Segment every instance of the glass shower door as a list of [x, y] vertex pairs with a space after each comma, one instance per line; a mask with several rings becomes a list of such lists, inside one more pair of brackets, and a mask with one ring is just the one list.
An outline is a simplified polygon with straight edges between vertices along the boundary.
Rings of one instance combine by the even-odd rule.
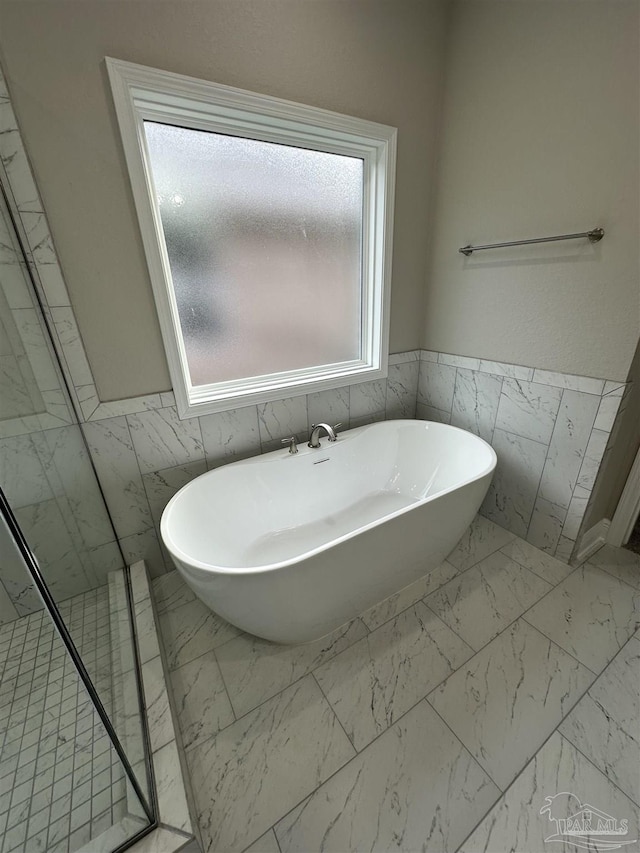
[[122, 555], [65, 381], [34, 280], [22, 248], [25, 244], [17, 218], [10, 214], [11, 196], [0, 192], [0, 481], [4, 505], [0, 543], [0, 751], [0, 834], [4, 833], [2, 851], [78, 850], [101, 835], [100, 850], [113, 850], [153, 820], [153, 799], [126, 576]]

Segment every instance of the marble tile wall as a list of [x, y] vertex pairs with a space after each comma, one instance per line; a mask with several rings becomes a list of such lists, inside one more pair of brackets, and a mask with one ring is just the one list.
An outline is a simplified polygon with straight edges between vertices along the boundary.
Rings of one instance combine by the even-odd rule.
[[573, 552], [597, 473], [601, 465], [625, 391], [625, 383], [546, 371], [534, 368], [422, 350], [420, 357], [417, 409], [417, 417], [453, 424], [476, 433], [492, 445], [499, 457], [496, 473], [481, 511], [489, 518], [539, 548], [566, 561]]

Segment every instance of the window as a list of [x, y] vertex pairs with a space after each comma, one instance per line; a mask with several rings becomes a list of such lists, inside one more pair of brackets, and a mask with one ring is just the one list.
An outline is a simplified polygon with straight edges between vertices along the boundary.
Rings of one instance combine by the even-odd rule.
[[396, 130], [390, 127], [186, 77], [106, 59], [166, 351], [180, 416], [187, 417], [345, 385], [387, 375], [388, 315]]

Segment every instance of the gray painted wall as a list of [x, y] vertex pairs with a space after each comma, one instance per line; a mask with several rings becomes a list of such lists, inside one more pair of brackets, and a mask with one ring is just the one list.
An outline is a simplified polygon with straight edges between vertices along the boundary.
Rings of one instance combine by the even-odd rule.
[[[447, 55], [435, 225], [430, 269], [425, 296], [423, 346], [427, 349], [625, 381], [640, 332], [638, 125], [639, 93], [637, 0], [546, 1], [474, 0], [454, 4]], [[594, 248], [586, 241], [482, 252], [467, 259], [456, 251], [460, 246], [586, 230], [597, 226], [606, 228], [606, 238]]]

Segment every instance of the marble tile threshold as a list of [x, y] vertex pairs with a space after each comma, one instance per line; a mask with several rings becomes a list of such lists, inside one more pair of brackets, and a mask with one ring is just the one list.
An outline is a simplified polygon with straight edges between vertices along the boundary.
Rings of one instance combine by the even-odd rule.
[[[187, 777], [180, 758], [183, 751], [175, 714], [169, 697], [170, 693], [166, 663], [160, 651], [159, 656], [152, 657], [141, 664], [150, 743], [156, 745], [152, 750], [152, 759], [158, 806], [158, 826], [131, 848], [136, 853], [171, 853], [187, 848], [195, 851], [200, 849], [197, 833], [197, 822], [191, 820], [191, 794]], [[157, 617], [154, 610], [149, 579], [144, 561], [140, 561], [130, 566], [130, 573], [136, 634], [138, 638], [141, 631], [154, 633], [156, 648], [161, 649]], [[167, 704], [166, 715], [148, 714], [147, 695], [153, 695], [154, 702], [163, 701]], [[158, 672], [162, 673], [165, 688], [161, 691], [162, 699], [158, 699]], [[153, 727], [158, 725], [163, 725], [160, 741]], [[140, 613], [147, 615], [142, 624], [138, 622]], [[170, 734], [167, 740], [167, 719], [170, 719]], [[149, 608], [153, 618], [148, 618]], [[155, 722], [161, 718], [163, 723]]]

